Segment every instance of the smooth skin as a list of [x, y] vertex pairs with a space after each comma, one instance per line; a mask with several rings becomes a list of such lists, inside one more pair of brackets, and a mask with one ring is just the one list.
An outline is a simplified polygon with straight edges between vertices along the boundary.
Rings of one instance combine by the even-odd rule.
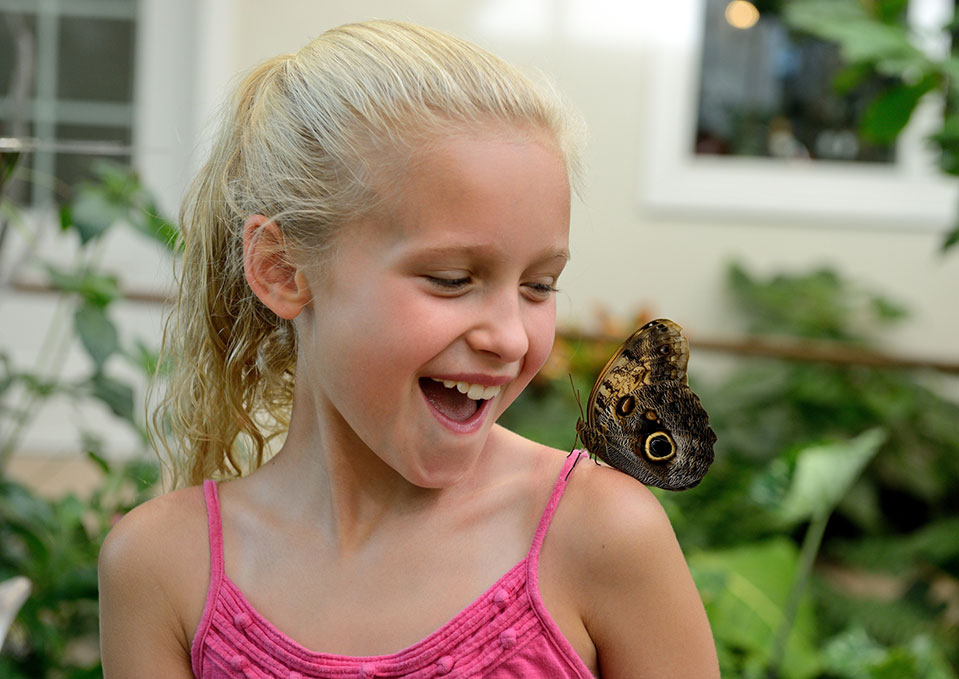
[[[542, 366], [552, 345], [555, 323], [554, 288], [568, 256], [569, 188], [564, 163], [552, 140], [538, 131], [492, 128], [435, 143], [417, 153], [384, 210], [344, 227], [331, 262], [320, 272], [302, 253], [288, 253], [279, 230], [261, 215], [247, 220], [245, 250], [247, 278], [255, 294], [280, 317], [295, 319], [300, 343], [290, 432], [279, 454], [250, 476], [220, 485], [227, 573], [264, 617], [306, 648], [344, 655], [381, 655], [404, 649], [435, 631], [523, 558], [566, 454], [523, 439], [494, 423]], [[654, 496], [634, 479], [584, 460], [576, 468], [546, 538], [540, 560], [540, 587], [547, 609], [592, 673], [606, 677], [719, 677], [715, 651], [705, 613], [668, 520]], [[103, 546], [100, 563], [102, 658], [106, 677], [191, 677], [189, 654], [208, 587], [209, 551], [202, 491], [194, 486], [149, 501], [119, 521]], [[473, 425], [456, 428], [438, 416], [422, 393], [421, 379], [454, 379], [502, 387]]]

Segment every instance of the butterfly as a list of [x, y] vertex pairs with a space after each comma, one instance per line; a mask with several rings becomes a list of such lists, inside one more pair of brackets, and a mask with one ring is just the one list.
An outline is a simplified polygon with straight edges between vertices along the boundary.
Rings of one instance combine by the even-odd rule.
[[595, 382], [587, 402], [585, 421], [581, 418], [577, 422], [577, 434], [589, 452], [606, 463], [646, 484], [670, 490], [681, 490], [693, 487], [703, 478], [714, 458], [713, 446], [717, 437], [709, 425], [708, 416], [699, 399], [687, 384], [688, 343], [679, 325], [668, 319], [658, 319], [645, 324], [623, 343], [608, 362]]

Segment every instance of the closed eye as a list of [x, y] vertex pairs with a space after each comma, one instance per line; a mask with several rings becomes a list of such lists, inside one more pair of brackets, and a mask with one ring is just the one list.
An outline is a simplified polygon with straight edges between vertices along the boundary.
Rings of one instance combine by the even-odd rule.
[[469, 276], [453, 278], [440, 277], [427, 275], [425, 278], [432, 285], [440, 289], [447, 291], [454, 291], [462, 289], [471, 283], [471, 279]]
[[527, 283], [523, 285], [529, 292], [529, 296], [538, 301], [544, 301], [550, 298], [554, 293], [558, 292], [558, 288], [551, 284], [545, 283], [537, 283]]

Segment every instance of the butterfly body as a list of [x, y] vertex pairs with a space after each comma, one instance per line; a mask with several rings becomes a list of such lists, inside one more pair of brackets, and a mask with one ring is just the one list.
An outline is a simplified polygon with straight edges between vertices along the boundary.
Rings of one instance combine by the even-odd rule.
[[679, 325], [667, 319], [657, 319], [641, 327], [618, 349], [596, 380], [587, 403], [586, 419], [577, 422], [577, 431], [587, 450], [606, 463], [646, 484], [672, 490], [682, 490], [698, 484], [713, 461], [716, 437], [709, 425], [706, 410], [687, 384], [688, 344]]

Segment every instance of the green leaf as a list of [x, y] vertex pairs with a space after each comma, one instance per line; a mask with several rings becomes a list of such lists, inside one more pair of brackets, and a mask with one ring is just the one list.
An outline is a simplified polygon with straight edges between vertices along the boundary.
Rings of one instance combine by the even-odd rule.
[[959, 241], [959, 225], [957, 225], [946, 233], [940, 246], [940, 250], [943, 254], [954, 247]]
[[905, 56], [921, 56], [920, 52], [911, 44], [906, 26], [898, 23], [886, 24], [870, 16], [860, 3], [853, 0], [802, 0], [785, 4], [783, 17], [787, 24], [793, 28], [838, 44], [845, 59], [850, 62], [866, 62]]
[[105, 307], [120, 296], [120, 292], [118, 280], [115, 276], [98, 274], [83, 270], [77, 271], [69, 271], [49, 264], [45, 266], [48, 277], [48, 281], [51, 286], [63, 293], [73, 293], [78, 294], [88, 303], [101, 308]]
[[935, 80], [927, 77], [914, 85], [902, 85], [889, 88], [872, 101], [866, 110], [860, 123], [860, 130], [865, 140], [877, 144], [889, 144], [894, 142], [908, 123], [921, 98], [935, 87]]
[[92, 169], [97, 178], [98, 185], [104, 189], [116, 205], [130, 205], [137, 204], [142, 196], [143, 190], [138, 174], [130, 166], [113, 161], [101, 159], [93, 164]]
[[[124, 351], [124, 355], [129, 361], [133, 365], [140, 369], [144, 375], [151, 379], [157, 374], [160, 360], [159, 352], [148, 346], [141, 338], [135, 339], [131, 349]], [[166, 369], [170, 366], [164, 366]]]
[[915, 658], [920, 668], [919, 677], [923, 679], [956, 679], [957, 674], [951, 667], [942, 650], [933, 643], [928, 636], [921, 635], [916, 637], [908, 644], [908, 648]]
[[905, 14], [910, 0], [877, 0], [873, 5], [875, 14], [879, 20], [885, 23], [897, 23], [902, 22], [905, 18]]
[[830, 514], [847, 493], [887, 437], [882, 429], [871, 429], [848, 441], [807, 447], [799, 453], [792, 483], [779, 512], [783, 520], [792, 523]]
[[886, 298], [878, 296], [873, 296], [870, 301], [873, 309], [877, 318], [887, 321], [896, 321], [909, 317], [908, 309], [902, 305]]
[[[85, 445], [87, 457], [92, 462], [104, 473], [107, 474], [110, 472], [110, 466], [108, 461], [94, 450], [93, 446]], [[96, 448], [100, 448], [99, 444]]]
[[102, 368], [108, 358], [118, 350], [119, 346], [118, 332], [103, 308], [86, 302], [78, 308], [74, 317], [74, 325], [80, 340], [97, 367], [98, 371]]
[[171, 251], [177, 251], [182, 247], [180, 232], [176, 225], [160, 216], [157, 207], [151, 203], [145, 207], [141, 218], [132, 220], [132, 224], [136, 229], [164, 246]]
[[73, 226], [73, 216], [69, 204], [65, 204], [60, 207], [59, 216], [60, 227], [61, 231], [67, 231]]
[[133, 460], [127, 464], [123, 470], [124, 477], [130, 480], [136, 485], [138, 492], [145, 492], [157, 484], [160, 479], [160, 469], [158, 463], [142, 460]]
[[959, 142], [959, 115], [954, 114], [945, 118], [941, 129], [936, 133], [930, 136], [930, 139], [941, 144], [945, 144]]
[[822, 656], [826, 670], [832, 675], [836, 675], [845, 679], [869, 679], [869, 666], [883, 662], [886, 657], [886, 650], [867, 633], [861, 626], [855, 625], [828, 641], [822, 649]]
[[0, 397], [15, 383], [19, 380], [19, 376], [14, 369], [12, 362], [6, 352], [0, 350], [0, 376]]
[[955, 56], [951, 56], [939, 63], [939, 68], [941, 72], [950, 82], [954, 86], [959, 83], [959, 57]]
[[884, 661], [869, 669], [869, 679], [902, 679], [905, 677], [918, 677], [916, 658], [905, 649], [897, 648], [890, 651]]
[[782, 15], [785, 22], [791, 27], [817, 35], [822, 31], [829, 30], [834, 22], [870, 21], [871, 17], [862, 4], [856, 0], [795, 0], [784, 5]]
[[832, 86], [839, 94], [849, 94], [865, 81], [873, 72], [870, 65], [860, 63], [847, 66], [838, 71], [833, 79]]
[[130, 422], [135, 422], [134, 413], [134, 391], [131, 386], [101, 373], [97, 373], [90, 380], [93, 395], [107, 405], [114, 414]]
[[[718, 645], [750, 658], [749, 663], [763, 668], [769, 659], [772, 642], [781, 622], [784, 608], [797, 567], [798, 551], [788, 539], [778, 538], [765, 542], [759, 542], [727, 549], [698, 552], [689, 556], [689, 564], [703, 600]], [[808, 679], [818, 674], [819, 662], [814, 646], [816, 623], [809, 599], [804, 597], [789, 638], [781, 674], [784, 679]]]
[[73, 226], [77, 231], [83, 245], [105, 234], [115, 222], [124, 218], [124, 210], [109, 200], [104, 191], [93, 188], [81, 189], [71, 205], [70, 212], [73, 222]]
[[4, 151], [0, 153], [0, 191], [14, 171], [20, 159], [20, 153], [17, 151]]

